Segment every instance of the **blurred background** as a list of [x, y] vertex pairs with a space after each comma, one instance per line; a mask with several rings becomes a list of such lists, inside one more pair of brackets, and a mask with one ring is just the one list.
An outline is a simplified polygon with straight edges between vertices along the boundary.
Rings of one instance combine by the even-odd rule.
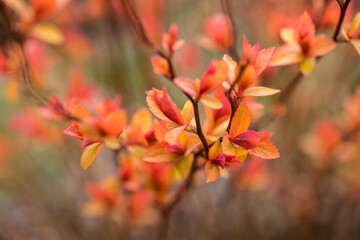
[[[334, 51], [322, 58], [309, 76], [303, 78], [287, 103], [287, 114], [266, 124], [259, 123], [258, 130], [274, 132], [272, 139], [280, 151], [281, 158], [274, 160], [247, 159], [243, 166], [232, 170], [228, 177], [206, 185], [203, 171], [197, 172], [195, 185], [176, 207], [171, 215], [168, 230], [168, 239], [360, 239], [360, 140], [360, 57], [349, 43], [339, 43]], [[85, 207], [94, 194], [89, 184], [99, 184], [110, 176], [116, 176], [118, 169], [113, 160], [113, 152], [104, 149], [96, 162], [86, 171], [80, 167], [80, 142], [63, 134], [68, 122], [50, 120], [44, 116], [44, 111], [15, 78], [5, 70], [0, 79], [0, 239], [159, 239], [159, 215], [153, 212], [148, 213], [138, 221], [120, 212], [91, 217]], [[81, 99], [85, 105], [90, 106], [105, 97], [112, 99], [120, 93], [123, 106], [130, 117], [138, 108], [146, 107], [145, 90], [166, 86], [170, 95], [180, 107], [186, 100], [180, 91], [165, 79], [153, 73], [150, 58], [154, 54], [141, 44], [121, 7], [120, 0], [75, 0], [62, 3], [62, 7], [40, 20], [56, 24], [62, 33], [61, 44], [50, 44], [30, 37], [23, 43], [37, 90], [48, 96], [55, 94], [64, 101], [73, 97]], [[179, 37], [187, 42], [174, 56], [174, 62], [178, 75], [194, 78], [201, 76], [211, 59], [220, 60], [225, 52], [208, 51], [197, 39], [205, 34], [204, 21], [222, 10], [221, 0], [133, 0], [134, 5], [151, 40], [160, 46], [162, 33], [167, 31], [173, 22], [179, 26]], [[231, 4], [237, 31], [236, 46], [240, 53], [244, 34], [251, 44], [259, 43], [262, 48], [282, 45], [278, 32], [283, 27], [290, 26], [304, 11], [308, 11], [316, 24], [317, 32], [332, 37], [340, 12], [336, 0], [257, 0], [231, 0]], [[263, 85], [283, 90], [297, 73], [297, 65], [267, 69], [259, 80]], [[254, 122], [270, 112], [276, 96], [259, 99], [265, 107], [254, 112]], [[360, 7], [359, 1], [352, 1], [345, 19], [344, 27], [348, 26]], [[34, 7], [38, 1], [24, 1]]]

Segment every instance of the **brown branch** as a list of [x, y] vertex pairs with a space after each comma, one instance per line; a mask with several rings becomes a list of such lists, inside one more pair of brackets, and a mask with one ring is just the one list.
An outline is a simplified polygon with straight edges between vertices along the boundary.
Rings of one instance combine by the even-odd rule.
[[230, 0], [221, 0], [223, 10], [227, 15], [229, 17], [232, 29], [233, 41], [232, 45], [228, 50], [229, 55], [237, 61], [241, 60], [240, 59], [240, 57], [237, 51], [236, 45], [237, 39], [236, 25], [235, 22], [232, 12], [231, 7]]
[[166, 217], [164, 218], [168, 218], [173, 209], [182, 198], [185, 194], [188, 189], [192, 186], [195, 172], [198, 170], [198, 159], [200, 155], [201, 154], [195, 154], [190, 171], [188, 176], [181, 187], [180, 186], [175, 196], [171, 202], [163, 209], [163, 215]]
[[[129, 18], [136, 31], [136, 33], [140, 41], [146, 46], [153, 50], [157, 54], [162, 57], [168, 62], [170, 74], [166, 76], [169, 81], [173, 82], [176, 77], [174, 67], [172, 61], [171, 56], [166, 54], [152, 42], [148, 37], [143, 27], [141, 20], [137, 14], [129, 0], [120, 0]], [[203, 150], [201, 150], [195, 154], [191, 169], [186, 179], [183, 184], [178, 190], [176, 195], [174, 198], [163, 210], [165, 226], [165, 231], [167, 227], [168, 219], [170, 214], [174, 208], [180, 201], [184, 195], [187, 190], [192, 186], [193, 180], [194, 175], [197, 170], [197, 161]], [[198, 101], [194, 100], [192, 96], [187, 93], [182, 91], [186, 97], [190, 100], [193, 106], [194, 112], [194, 116], [196, 124], [196, 133], [199, 137], [201, 141], [205, 151], [205, 157], [208, 158], [209, 146], [205, 136], [202, 130], [199, 110]]]
[[288, 86], [283, 90], [279, 96], [278, 101], [277, 99], [277, 104], [281, 104], [285, 103], [294, 91], [300, 82], [303, 76], [303, 74], [299, 71], [290, 82]]
[[[303, 74], [299, 71], [295, 76], [290, 82], [288, 86], [285, 89], [280, 95], [275, 105], [283, 104], [286, 103], [289, 98], [299, 84], [302, 78], [303, 78]], [[341, 5], [339, 2], [339, 4], [341, 11], [336, 28], [332, 37], [332, 39], [336, 42], [342, 42], [338, 38], [339, 33], [348, 7], [351, 1], [352, 0], [346, 0], [346, 2]], [[272, 118], [270, 115], [266, 115], [266, 116], [260, 119], [255, 127], [255, 129], [259, 127], [259, 125], [266, 125], [270, 123]], [[319, 56], [321, 57], [316, 58], [316, 64], [320, 59], [324, 56]]]
[[340, 8], [341, 10], [337, 25], [332, 38], [335, 41], [337, 41], [338, 36], [341, 29], [341, 27], [345, 17], [347, 9], [351, 1], [352, 0], [346, 0], [345, 3], [341, 4], [339, 3]]
[[[143, 27], [142, 21], [137, 14], [129, 0], [120, 0], [130, 20], [136, 31], [138, 37], [140, 41], [153, 50], [157, 54], [162, 57], [168, 61], [170, 74], [167, 77], [172, 83], [176, 77], [174, 68], [171, 57], [166, 54], [152, 42], [148, 37]], [[194, 100], [192, 96], [182, 91], [185, 95], [191, 102], [193, 106], [194, 110], [194, 115], [196, 123], [196, 132], [200, 139], [202, 143], [205, 150], [205, 154], [207, 157], [209, 149], [205, 136], [202, 130], [199, 111], [198, 102]]]
[[0, 37], [1, 47], [4, 51], [5, 55], [12, 60], [16, 69], [16, 73], [26, 86], [28, 91], [34, 99], [38, 101], [40, 105], [45, 105], [51, 104], [51, 106], [58, 114], [62, 115], [65, 119], [72, 120], [79, 120], [73, 116], [67, 111], [66, 111], [62, 105], [51, 102], [47, 97], [42, 94], [34, 87], [33, 82], [31, 75], [31, 72], [23, 46], [23, 44], [25, 37], [21, 34], [13, 30], [12, 25], [12, 19], [4, 3], [0, 1]]
[[142, 23], [142, 22], [131, 3], [127, 0], [121, 0], [121, 2], [129, 19], [133, 26], [139, 39], [144, 45], [148, 47], [152, 50], [157, 54], [166, 60], [169, 66], [169, 72], [170, 74], [166, 77], [172, 82], [176, 75], [173, 64], [171, 60], [171, 57], [167, 55], [151, 41], [147, 35]]
[[232, 97], [232, 93], [236, 85], [241, 78], [242, 75], [244, 71], [247, 66], [247, 64], [242, 64], [241, 67], [240, 71], [237, 77], [230, 87], [225, 93], [225, 95], [227, 98], [230, 104], [231, 108], [231, 114], [229, 122], [227, 127], [226, 132], [229, 132], [231, 125], [232, 119], [237, 109], [238, 105], [238, 100], [236, 100]]

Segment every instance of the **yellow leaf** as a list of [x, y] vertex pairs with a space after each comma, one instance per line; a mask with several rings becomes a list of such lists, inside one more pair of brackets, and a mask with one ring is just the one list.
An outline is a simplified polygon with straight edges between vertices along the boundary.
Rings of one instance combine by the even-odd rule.
[[231, 83], [233, 83], [235, 80], [235, 70], [237, 65], [235, 61], [233, 61], [233, 60], [230, 56], [229, 57], [226, 53], [223, 58], [223, 60], [227, 63], [228, 69], [228, 77]]
[[143, 156], [143, 160], [149, 162], [163, 162], [176, 161], [179, 159], [179, 155], [174, 153], [165, 153], [165, 147], [159, 144], [157, 144], [147, 149]]
[[311, 73], [315, 66], [316, 60], [313, 58], [305, 58], [307, 59], [303, 59], [299, 64], [299, 67], [301, 72], [303, 75], [307, 75]]
[[194, 111], [193, 106], [190, 100], [188, 100], [184, 105], [183, 110], [182, 108], [181, 115], [182, 117], [186, 123], [190, 124], [192, 120], [194, 115]]
[[81, 157], [81, 165], [83, 169], [86, 169], [93, 164], [93, 163], [99, 154], [103, 146], [103, 143], [98, 142], [90, 145], [85, 149]]
[[108, 136], [104, 138], [104, 142], [107, 147], [111, 149], [115, 149], [115, 150], [120, 148], [120, 144], [117, 138], [113, 136]]
[[173, 143], [177, 141], [180, 137], [184, 131], [186, 129], [187, 125], [184, 125], [179, 127], [175, 127], [173, 128], [168, 130], [165, 134], [165, 139], [164, 139], [166, 142]]
[[12, 79], [8, 81], [4, 84], [4, 94], [6, 99], [11, 102], [17, 102], [19, 98], [19, 84], [16, 80]]
[[280, 35], [283, 41], [288, 44], [297, 44], [297, 41], [295, 35], [295, 29], [293, 28], [282, 28], [280, 32]]
[[359, 55], [360, 55], [360, 39], [351, 39], [350, 42], [356, 50]]
[[336, 43], [331, 39], [321, 35], [317, 35], [319, 36], [316, 36], [313, 42], [312, 51], [312, 55], [313, 57], [322, 56], [330, 52], [336, 47]]
[[273, 95], [281, 91], [279, 90], [270, 88], [259, 86], [260, 87], [255, 87], [249, 88], [244, 91], [243, 96], [256, 96], [254, 97], [266, 96]]
[[351, 26], [349, 30], [348, 29], [348, 34], [351, 34], [357, 30], [360, 26], [360, 12], [358, 12], [354, 18]]
[[222, 153], [222, 148], [221, 144], [219, 140], [217, 140], [210, 149], [209, 152], [209, 160], [214, 159]]
[[193, 155], [188, 155], [190, 156], [180, 158], [176, 165], [176, 168], [180, 175], [183, 177], [188, 175], [190, 171], [192, 164], [193, 159]]
[[64, 40], [64, 37], [62, 33], [55, 25], [46, 23], [40, 23], [42, 24], [38, 24], [33, 27], [30, 34], [34, 37], [35, 37], [45, 42], [57, 45], [62, 44]]
[[214, 97], [207, 95], [203, 95], [200, 100], [203, 104], [211, 108], [216, 109], [220, 109], [222, 107], [222, 103], [217, 99]]
[[207, 183], [215, 181], [219, 178], [220, 174], [220, 170], [218, 165], [212, 163], [211, 161], [207, 161], [205, 165], [205, 178]]
[[91, 119], [93, 118], [91, 114], [84, 106], [80, 105], [73, 105], [71, 109], [71, 115], [76, 118], [83, 119]]

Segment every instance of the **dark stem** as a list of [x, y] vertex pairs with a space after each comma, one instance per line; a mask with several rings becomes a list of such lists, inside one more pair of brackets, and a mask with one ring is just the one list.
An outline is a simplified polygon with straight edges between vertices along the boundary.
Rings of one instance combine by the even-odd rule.
[[[143, 44], [151, 49], [157, 54], [165, 59], [168, 63], [170, 72], [169, 76], [165, 76], [169, 81], [173, 82], [176, 76], [174, 68], [171, 57], [166, 54], [153, 43], [151, 41], [146, 34], [142, 24], [141, 20], [134, 9], [129, 0], [120, 0], [131, 22], [135, 29], [137, 35], [139, 39]], [[163, 208], [164, 224], [164, 233], [166, 237], [166, 233], [168, 225], [168, 219], [172, 211], [182, 198], [186, 192], [191, 186], [193, 182], [194, 175], [197, 170], [197, 162], [199, 157], [203, 151], [201, 150], [195, 154], [191, 169], [188, 176], [182, 185], [177, 192], [173, 200]], [[209, 147], [204, 134], [202, 130], [199, 109], [198, 102], [190, 95], [185, 92], [183, 92], [193, 105], [195, 122], [196, 122], [196, 133], [199, 137], [201, 141], [205, 151], [205, 157], [208, 158]]]
[[209, 147], [206, 139], [203, 133], [201, 125], [199, 112], [198, 103], [197, 101], [192, 101], [193, 106], [194, 110], [194, 114], [196, 125], [197, 134], [199, 137], [204, 147], [205, 153], [206, 158], [208, 158]]
[[225, 96], [226, 96], [230, 104], [231, 108], [231, 114], [229, 122], [227, 127], [226, 132], [229, 132], [231, 125], [232, 119], [237, 109], [238, 105], [237, 101], [233, 98], [232, 93], [236, 85], [241, 78], [242, 75], [244, 71], [247, 66], [247, 64], [242, 64], [241, 67], [240, 71], [236, 79], [232, 84], [229, 89], [225, 92]]
[[339, 2], [339, 5], [341, 10], [337, 25], [332, 38], [335, 41], [337, 41], [338, 36], [343, 22], [346, 14], [347, 9], [351, 1], [352, 0], [346, 0], [341, 6]]
[[[138, 37], [145, 45], [149, 47], [153, 50], [160, 56], [166, 59], [169, 65], [170, 76], [166, 76], [172, 83], [176, 76], [173, 64], [170, 56], [168, 56], [160, 49], [154, 45], [148, 37], [143, 27], [141, 20], [134, 9], [129, 0], [121, 0], [121, 2], [126, 11], [126, 12], [134, 27], [136, 31]], [[186, 96], [191, 102], [193, 106], [194, 110], [194, 115], [196, 123], [197, 134], [199, 137], [204, 147], [206, 156], [208, 155], [209, 148], [206, 139], [202, 130], [199, 111], [198, 106], [198, 102], [194, 100], [192, 96], [184, 92], [183, 92]]]
[[170, 56], [168, 56], [151, 41], [147, 35], [143, 26], [142, 22], [140, 18], [137, 14], [131, 3], [127, 0], [121, 0], [121, 2], [134, 28], [139, 39], [144, 45], [148, 47], [152, 50], [157, 54], [166, 60], [169, 66], [169, 76], [166, 77], [172, 82], [176, 75], [175, 72], [174, 67]]
[[195, 173], [198, 169], [198, 159], [200, 155], [195, 155], [192, 164], [190, 171], [186, 179], [181, 187], [180, 186], [175, 196], [171, 202], [163, 209], [163, 214], [165, 218], [166, 219], [167, 219], [174, 208], [186, 193], [188, 189], [192, 186]]
[[291, 81], [289, 85], [282, 91], [277, 101], [277, 104], [281, 104], [286, 102], [288, 98], [289, 98], [296, 88], [300, 82], [303, 76], [303, 74], [299, 71], [294, 77]]
[[240, 56], [238, 55], [236, 46], [237, 38], [236, 26], [235, 22], [231, 9], [232, 9], [231, 7], [230, 0], [222, 0], [222, 6], [223, 10], [228, 16], [229, 17], [232, 29], [233, 41], [232, 45], [229, 50], [228, 48], [228, 52], [236, 61], [236, 62], [240, 60]]

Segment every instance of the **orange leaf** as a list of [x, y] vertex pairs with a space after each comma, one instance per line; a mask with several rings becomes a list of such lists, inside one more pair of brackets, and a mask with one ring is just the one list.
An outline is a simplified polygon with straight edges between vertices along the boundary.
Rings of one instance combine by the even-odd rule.
[[279, 151], [278, 150], [274, 144], [273, 142], [272, 142], [268, 139], [261, 141], [257, 147], [253, 149], [249, 149], [248, 152], [252, 155], [265, 159], [275, 159], [280, 157]]
[[175, 153], [165, 153], [165, 146], [159, 145], [161, 144], [157, 144], [147, 149], [143, 156], [143, 160], [149, 162], [163, 162], [176, 161], [182, 156]]
[[274, 54], [275, 50], [274, 46], [273, 48], [269, 48], [263, 49], [259, 52], [255, 63], [255, 67], [257, 74], [258, 75], [262, 73], [266, 68], [269, 64]]
[[183, 77], [178, 77], [174, 79], [174, 84], [180, 89], [184, 92], [192, 96], [192, 97], [196, 97], [198, 94], [198, 90], [194, 82], [190, 79]]
[[92, 115], [90, 113], [84, 106], [80, 105], [73, 105], [71, 111], [71, 115], [76, 118], [81, 119], [93, 119]]
[[220, 169], [218, 165], [214, 164], [210, 161], [207, 161], [205, 165], [205, 175], [206, 181], [207, 183], [216, 181], [220, 176]]
[[243, 56], [242, 60], [244, 60], [250, 63], [250, 64], [254, 64], [257, 56], [259, 52], [260, 48], [260, 45], [258, 44], [251, 46], [245, 36], [244, 35], [243, 42]]
[[99, 118], [99, 125], [104, 132], [109, 135], [116, 136], [120, 134], [123, 130], [125, 127], [127, 123], [127, 115], [125, 111], [123, 110], [117, 110], [108, 114], [104, 117], [103, 118]]
[[277, 48], [276, 49], [274, 55], [269, 65], [272, 66], [281, 66], [288, 65], [300, 62], [303, 56], [302, 55], [302, 51], [300, 46], [298, 45], [290, 44], [286, 44]]
[[220, 48], [225, 49], [229, 49], [233, 43], [232, 27], [231, 22], [228, 16], [222, 13], [219, 13], [215, 14], [210, 18], [206, 20], [205, 25], [205, 30], [207, 34], [208, 37]]
[[83, 139], [83, 137], [80, 132], [80, 127], [78, 123], [74, 122], [71, 126], [65, 128], [63, 132], [64, 132], [64, 134], [68, 135], [81, 140]]
[[245, 90], [253, 85], [256, 80], [256, 76], [257, 76], [254, 66], [250, 65], [248, 65], [243, 71], [243, 72], [238, 82], [237, 81], [238, 90], [238, 94], [240, 94]]
[[153, 68], [154, 73], [166, 76], [170, 75], [169, 74], [169, 64], [166, 59], [163, 58], [158, 56], [153, 56], [152, 58], [151, 56], [151, 61]]
[[167, 93], [165, 87], [162, 91], [155, 89], [153, 89], [147, 92], [146, 91], [147, 96], [146, 100], [149, 108], [152, 113], [158, 118], [164, 121], [178, 125], [183, 125], [184, 123], [180, 111], [176, 105], [172, 100]]
[[103, 143], [98, 142], [88, 146], [84, 151], [81, 157], [81, 165], [83, 169], [86, 169], [91, 166], [99, 154], [102, 149], [103, 145]]
[[307, 12], [304, 12], [299, 18], [296, 22], [294, 26], [295, 26], [295, 36], [298, 42], [311, 42], [315, 34], [315, 26], [310, 16]]
[[336, 47], [336, 43], [331, 39], [324, 36], [318, 36], [314, 39], [312, 47], [312, 55], [313, 57], [322, 56], [330, 52]]
[[221, 154], [222, 154], [222, 146], [219, 140], [217, 140], [210, 149], [209, 152], [209, 160], [214, 159]]
[[204, 94], [208, 94], [216, 90], [221, 84], [227, 78], [228, 70], [227, 64], [223, 61], [218, 61], [212, 60], [209, 65], [208, 69], [205, 71], [200, 80], [200, 85], [199, 96], [196, 97], [199, 97]]
[[232, 120], [230, 129], [229, 134], [230, 137], [234, 137], [245, 131], [249, 128], [251, 120], [251, 116], [250, 112], [248, 108], [245, 104], [241, 104], [236, 111], [234, 115]]

